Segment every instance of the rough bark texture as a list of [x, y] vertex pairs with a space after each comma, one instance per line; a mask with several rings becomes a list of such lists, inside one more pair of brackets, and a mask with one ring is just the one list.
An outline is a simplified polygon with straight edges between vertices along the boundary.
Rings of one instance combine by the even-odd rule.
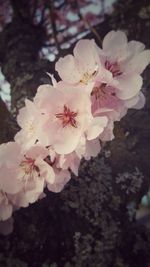
[[[88, 162], [83, 162], [80, 169], [79, 178], [74, 178], [63, 192], [57, 195], [49, 193], [46, 198], [26, 209], [22, 209], [14, 214], [15, 220], [15, 229], [12, 235], [8, 237], [1, 237], [0, 244], [0, 266], [13, 266], [46, 267], [50, 266], [99, 267], [150, 267], [150, 232], [135, 222], [135, 211], [143, 194], [147, 192], [149, 186], [150, 166], [149, 162], [150, 154], [150, 119], [149, 115], [150, 103], [148, 68], [144, 77], [144, 91], [147, 97], [146, 107], [140, 111], [131, 111], [115, 128], [116, 139], [107, 145], [104, 150], [112, 152], [107, 159], [104, 155]], [[47, 60], [40, 60], [38, 55], [45, 37], [44, 29], [40, 26], [33, 26], [25, 14], [22, 19], [16, 14], [12, 22], [5, 28], [0, 37], [0, 58], [2, 70], [6, 78], [11, 83], [12, 110], [15, 115], [26, 97], [33, 98], [38, 85], [46, 81], [45, 71], [52, 71], [53, 67]], [[129, 37], [143, 41], [149, 48], [149, 21], [142, 12], [149, 12], [149, 1], [131, 1], [119, 1], [112, 16], [107, 17], [105, 22], [96, 28], [103, 37], [110, 27], [125, 29]], [[125, 170], [132, 174], [128, 184], [116, 183], [116, 176], [120, 171], [122, 174]], [[1, 127], [8, 127], [5, 117], [10, 118], [9, 114], [4, 103], [0, 102], [0, 114], [4, 114], [0, 122]], [[134, 173], [136, 165], [145, 177], [136, 178]], [[0, 138], [2, 142], [7, 141], [7, 137], [2, 134]], [[50, 265], [55, 261], [58, 265]], [[8, 140], [13, 136], [8, 134]], [[138, 185], [140, 178], [142, 182]], [[94, 37], [91, 33], [89, 37]], [[146, 11], [142, 11], [144, 7]]]
[[0, 59], [1, 63], [2, 71], [5, 76], [7, 80], [11, 85], [11, 96], [12, 110], [15, 115], [19, 108], [23, 106], [25, 98], [31, 98], [35, 95], [38, 84], [44, 83], [44, 77], [46, 77], [46, 71], [51, 71], [50, 67], [51, 67], [50, 63], [46, 60], [39, 59], [39, 52], [41, 48], [44, 41], [44, 29], [41, 25], [35, 26], [30, 23], [27, 19], [22, 19], [19, 17], [14, 17], [13, 21], [5, 27], [0, 37]]

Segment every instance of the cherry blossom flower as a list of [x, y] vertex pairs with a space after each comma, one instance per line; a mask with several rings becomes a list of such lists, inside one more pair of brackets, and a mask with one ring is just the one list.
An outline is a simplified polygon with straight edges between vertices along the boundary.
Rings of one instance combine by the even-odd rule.
[[128, 42], [125, 34], [120, 31], [111, 31], [105, 36], [101, 49], [95, 44], [94, 40], [81, 40], [76, 44], [72, 55], [68, 55], [63, 58], [60, 58], [56, 64], [56, 69], [62, 81], [57, 82], [53, 76], [49, 74], [53, 85], [46, 84], [39, 87], [36, 95], [33, 101], [25, 100], [25, 107], [20, 110], [17, 117], [17, 121], [21, 129], [14, 137], [15, 141], [0, 145], [0, 222], [0, 232], [4, 221], [10, 222], [13, 211], [22, 207], [26, 207], [30, 204], [45, 196], [44, 190], [46, 186], [51, 191], [56, 193], [61, 191], [71, 178], [71, 172], [77, 175], [82, 158], [88, 160], [92, 157], [96, 157], [100, 151], [102, 142], [109, 141], [114, 138], [113, 130], [115, 121], [120, 121], [129, 108], [141, 109], [145, 103], [145, 97], [141, 91], [142, 83], [142, 79], [141, 74], [150, 61], [150, 50], [145, 50], [145, 45], [137, 41], [132, 41]]
[[60, 58], [57, 62], [55, 66], [55, 68], [62, 80], [68, 83], [76, 85], [86, 85], [90, 82], [94, 82], [93, 81], [100, 70], [100, 61], [99, 57], [94, 40], [89, 40], [85, 39], [83, 40], [79, 40], [74, 49], [74, 56], [70, 55], [65, 56], [64, 58]]
[[19, 143], [24, 149], [28, 149], [33, 145], [35, 144], [38, 139], [38, 135], [40, 126], [40, 120], [42, 120], [42, 114], [38, 110], [32, 101], [28, 100], [26, 100], [25, 103], [25, 107], [21, 108], [17, 117], [17, 121], [19, 125], [22, 129], [15, 135], [15, 141]]
[[100, 59], [103, 66], [109, 73], [109, 75], [111, 74], [113, 78], [117, 83], [117, 90], [118, 88], [117, 94], [118, 98], [125, 100], [132, 98], [138, 94], [141, 88], [142, 84], [142, 79], [141, 74], [146, 67], [150, 62], [150, 50], [144, 50], [145, 46], [141, 43], [137, 41], [131, 41], [128, 43], [126, 35], [121, 31], [110, 31], [105, 37], [103, 41], [102, 49], [103, 50], [99, 49]]
[[34, 101], [38, 108], [43, 110], [43, 124], [41, 125], [42, 137], [39, 141], [45, 146], [52, 146], [57, 154], [68, 154], [74, 151], [78, 145], [79, 142], [82, 135], [86, 135], [86, 138], [89, 140], [95, 139], [103, 130], [107, 123], [107, 117], [95, 118], [92, 116], [91, 109], [91, 103], [89, 95], [81, 88], [77, 88], [69, 85], [63, 82], [59, 82], [57, 85], [57, 88], [50, 85], [39, 87], [37, 94], [35, 97]]
[[[26, 206], [30, 203], [35, 202], [43, 191], [44, 187], [45, 187], [45, 183], [54, 183], [55, 177], [54, 171], [51, 166], [47, 164], [44, 160], [48, 156], [47, 150], [40, 146], [35, 146], [31, 147], [28, 151], [24, 152], [18, 144], [14, 142], [10, 142], [5, 144], [4, 155], [7, 152], [8, 157], [5, 164], [4, 159], [0, 167], [0, 189], [6, 193], [13, 194], [10, 198], [13, 204], [17, 206]], [[3, 148], [0, 151], [0, 156], [3, 157]], [[14, 154], [17, 156], [12, 160]], [[19, 153], [14, 152], [16, 151]], [[13, 151], [12, 149], [13, 146]]]

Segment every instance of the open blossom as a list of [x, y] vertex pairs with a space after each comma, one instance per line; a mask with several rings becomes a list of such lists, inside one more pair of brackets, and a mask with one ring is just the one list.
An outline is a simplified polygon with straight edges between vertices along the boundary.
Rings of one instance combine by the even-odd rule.
[[25, 106], [18, 112], [17, 121], [21, 129], [14, 137], [15, 141], [0, 145], [0, 220], [2, 223], [0, 226], [0, 232], [4, 221], [10, 220], [13, 210], [21, 207], [25, 207], [43, 197], [45, 187], [54, 192], [60, 192], [71, 178], [71, 172], [78, 176], [79, 165], [82, 158], [88, 160], [92, 157], [96, 157], [101, 149], [101, 142], [109, 141], [114, 138], [113, 130], [115, 121], [120, 121], [122, 117], [126, 114], [129, 108], [141, 109], [145, 103], [145, 97], [141, 91], [143, 81], [141, 75], [143, 71], [150, 62], [150, 50], [145, 50], [145, 45], [137, 41], [132, 41], [128, 42], [125, 34], [120, 31], [111, 31], [105, 36], [101, 50], [93, 40], [86, 39], [78, 41], [74, 48], [73, 55], [68, 55], [58, 60], [55, 67], [62, 81], [57, 82], [54, 77], [50, 74], [53, 86], [48, 84], [40, 86], [33, 101], [25, 100]]
[[54, 184], [50, 184], [52, 183], [47, 184], [47, 188], [51, 191], [57, 193], [63, 190], [64, 187], [71, 178], [71, 175], [69, 171], [67, 170], [63, 170], [55, 168], [54, 167], [55, 175], [55, 182]]
[[[54, 171], [51, 166], [47, 164], [44, 160], [47, 156], [47, 150], [39, 146], [35, 146], [31, 147], [27, 152], [23, 152], [18, 144], [14, 142], [10, 142], [5, 144], [0, 147], [0, 158], [2, 158], [2, 162], [0, 166], [0, 190], [6, 193], [13, 194], [10, 198], [12, 203], [17, 206], [26, 206], [30, 203], [35, 202], [43, 191], [46, 183], [54, 183], [55, 177]], [[3, 159], [3, 147], [4, 145], [4, 156], [7, 152], [8, 157], [7, 159]], [[15, 153], [16, 157], [14, 159], [13, 157]]]
[[91, 101], [89, 95], [81, 88], [75, 88], [63, 82], [59, 82], [56, 88], [50, 85], [40, 86], [34, 100], [35, 103], [38, 108], [43, 110], [43, 122], [41, 126], [41, 136], [40, 143], [46, 146], [52, 146], [57, 154], [68, 154], [74, 151], [78, 145], [80, 141], [81, 136], [85, 135], [88, 141], [96, 138], [102, 132], [104, 128], [107, 124], [107, 117], [95, 118], [92, 116], [91, 109]]
[[[88, 140], [84, 137], [83, 136], [80, 140], [80, 142], [76, 150], [76, 154], [80, 159], [85, 158], [87, 160], [88, 160], [92, 157], [96, 157], [100, 151], [101, 150], [100, 141], [99, 139], [100, 135], [98, 137], [92, 140]], [[106, 126], [103, 132], [105, 132], [105, 129], [108, 127]]]
[[77, 177], [80, 164], [81, 159], [84, 158], [87, 160], [88, 160], [92, 157], [96, 157], [100, 151], [100, 143], [99, 138], [94, 139], [89, 141], [84, 137], [83, 136], [80, 140], [80, 142], [77, 147], [75, 151], [69, 154], [65, 155], [57, 155], [56, 160], [56, 164], [57, 168], [62, 168], [60, 169], [65, 170], [70, 169]]
[[141, 74], [150, 62], [150, 50], [144, 50], [145, 47], [144, 44], [137, 41], [132, 41], [128, 42], [125, 34], [121, 31], [110, 31], [105, 37], [103, 41], [102, 49], [103, 50], [99, 49], [100, 53], [100, 59], [105, 71], [107, 70], [111, 74], [113, 78], [117, 83], [117, 90], [118, 88], [117, 96], [121, 99], [125, 100], [130, 99], [137, 95], [141, 89], [142, 83], [142, 79]]
[[86, 85], [90, 82], [93, 82], [95, 79], [100, 70], [100, 61], [99, 57], [94, 40], [89, 40], [85, 39], [83, 40], [79, 40], [74, 49], [74, 56], [72, 55], [68, 55], [63, 58], [60, 58], [57, 63], [55, 67], [60, 76], [62, 80], [68, 83], [76, 85], [80, 84], [81, 85]]
[[72, 152], [72, 153], [65, 155], [58, 155], [58, 157], [56, 159], [57, 168], [62, 168], [60, 169], [65, 170], [69, 169], [76, 175], [78, 175], [78, 171], [80, 163], [80, 159], [75, 152]]
[[21, 129], [15, 136], [15, 141], [19, 143], [24, 149], [29, 149], [31, 146], [35, 144], [38, 138], [39, 131], [40, 127], [40, 122], [42, 119], [42, 114], [38, 110], [32, 101], [26, 99], [25, 103], [25, 107], [21, 108], [17, 117], [17, 121]]

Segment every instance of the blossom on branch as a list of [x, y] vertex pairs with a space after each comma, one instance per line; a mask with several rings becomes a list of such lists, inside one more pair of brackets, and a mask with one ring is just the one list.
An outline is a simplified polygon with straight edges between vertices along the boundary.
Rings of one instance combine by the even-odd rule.
[[105, 37], [103, 41], [102, 48], [99, 48], [94, 41], [85, 39], [78, 41], [73, 51], [73, 55], [68, 55], [58, 60], [55, 67], [59, 75], [62, 80], [57, 82], [51, 73], [52, 85], [48, 84], [41, 85], [38, 89], [33, 101], [25, 100], [25, 106], [18, 112], [17, 121], [21, 129], [14, 137], [15, 141], [0, 145], [0, 221], [7, 221], [12, 215], [13, 211], [21, 207], [25, 207], [43, 197], [45, 188], [56, 193], [62, 190], [71, 177], [71, 172], [77, 176], [81, 158], [88, 160], [92, 157], [96, 157], [100, 151], [102, 142], [109, 141], [114, 138], [113, 130], [115, 121], [120, 121], [122, 117], [126, 114], [129, 108], [141, 109], [145, 103], [145, 97], [141, 90], [143, 81], [141, 74], [150, 62], [150, 50], [145, 50], [145, 45], [137, 41], [132, 41], [128, 42], [125, 34], [120, 31], [111, 31]]

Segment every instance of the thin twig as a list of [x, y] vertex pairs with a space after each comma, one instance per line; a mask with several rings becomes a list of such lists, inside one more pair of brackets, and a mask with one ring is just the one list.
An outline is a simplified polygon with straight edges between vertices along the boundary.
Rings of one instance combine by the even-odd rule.
[[53, 14], [52, 3], [48, 3], [48, 6], [50, 13], [51, 24], [53, 33], [53, 39], [54, 37], [56, 47], [59, 53], [61, 50], [61, 49], [57, 36], [57, 30], [54, 17], [53, 18]]
[[79, 3], [78, 5], [78, 0], [75, 0], [76, 7], [78, 11], [78, 15], [80, 19], [84, 22], [85, 26], [87, 26], [90, 30], [95, 36], [98, 41], [99, 41], [100, 45], [102, 45], [102, 40], [99, 34], [95, 28], [91, 26], [91, 25], [84, 17], [80, 10]]

